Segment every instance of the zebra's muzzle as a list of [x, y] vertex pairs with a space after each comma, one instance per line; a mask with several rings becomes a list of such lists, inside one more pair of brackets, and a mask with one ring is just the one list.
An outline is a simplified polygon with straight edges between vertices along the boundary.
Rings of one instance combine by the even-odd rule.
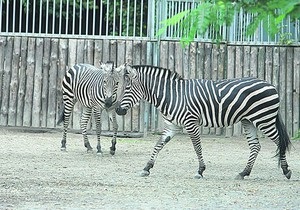
[[110, 108], [113, 104], [112, 97], [107, 98], [105, 99], [105, 103], [104, 103], [106, 108]]
[[122, 108], [120, 107], [122, 106], [118, 105], [115, 110], [117, 111], [115, 112], [119, 115], [126, 115], [127, 113], [127, 109]]

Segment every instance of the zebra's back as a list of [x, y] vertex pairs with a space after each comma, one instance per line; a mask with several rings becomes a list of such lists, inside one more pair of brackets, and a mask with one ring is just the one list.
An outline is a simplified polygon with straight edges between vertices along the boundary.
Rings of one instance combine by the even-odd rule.
[[274, 86], [265, 81], [254, 78], [243, 78], [239, 79], [234, 79], [217, 81], [205, 80], [188, 80], [189, 86], [188, 90], [193, 92], [188, 94], [189, 100], [194, 102], [189, 104], [198, 104], [198, 107], [192, 107], [193, 110], [197, 110], [201, 115], [203, 121], [203, 125], [209, 127], [225, 127], [233, 124], [243, 119], [247, 119], [253, 122], [257, 127], [261, 122], [260, 114], [266, 115], [266, 113], [270, 112], [269, 120], [275, 120], [279, 105], [279, 99], [278, 94]]

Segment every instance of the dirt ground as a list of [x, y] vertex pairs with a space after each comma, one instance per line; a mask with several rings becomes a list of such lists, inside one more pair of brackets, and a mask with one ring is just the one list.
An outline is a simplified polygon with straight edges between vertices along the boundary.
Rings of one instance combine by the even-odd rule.
[[137, 138], [118, 138], [116, 155], [112, 157], [109, 153], [110, 137], [102, 137], [102, 146], [104, 154], [100, 156], [96, 154], [96, 136], [89, 135], [91, 144], [94, 148], [94, 153], [87, 153], [83, 145], [82, 136], [78, 134], [69, 134], [67, 142], [67, 152], [60, 151], [61, 132], [33, 133], [0, 128], [0, 209], [68, 209], [166, 209], [291, 209], [300, 209], [300, 141], [293, 141], [293, 149], [287, 157], [293, 174], [290, 180], [286, 179], [277, 165], [277, 159], [273, 158], [276, 148], [274, 144], [268, 139], [261, 139], [262, 149], [250, 177], [243, 180], [234, 180], [235, 176], [244, 169], [249, 153], [246, 140], [241, 140], [237, 138], [223, 138], [212, 136], [205, 136], [202, 143], [204, 158], [207, 168], [202, 179], [198, 180], [194, 178], [198, 163], [191, 143], [188, 137], [184, 135], [176, 136], [161, 152], [149, 177], [140, 177], [139, 174], [149, 158], [158, 136], [151, 136], [145, 139]]

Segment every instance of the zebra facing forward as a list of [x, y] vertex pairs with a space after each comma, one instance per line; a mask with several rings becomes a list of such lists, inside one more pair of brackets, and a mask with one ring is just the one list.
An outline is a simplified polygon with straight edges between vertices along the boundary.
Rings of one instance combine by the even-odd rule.
[[80, 123], [84, 140], [84, 145], [87, 149], [87, 151], [91, 151], [92, 149], [87, 136], [87, 125], [93, 111], [96, 124], [97, 144], [97, 153], [102, 154], [100, 142], [101, 128], [101, 118], [102, 110], [105, 109], [112, 115], [113, 133], [112, 145], [110, 148], [110, 154], [114, 156], [116, 148], [116, 138], [118, 126], [116, 120], [116, 114], [113, 106], [116, 104], [119, 81], [119, 73], [114, 70], [113, 62], [108, 62], [104, 64], [101, 62], [100, 69], [88, 64], [77, 64], [75, 65], [67, 71], [62, 83], [63, 99], [63, 110], [57, 125], [64, 121], [63, 124], [64, 127], [61, 150], [66, 150], [66, 140], [67, 130], [71, 113], [76, 102], [79, 101], [83, 107], [83, 112], [81, 116]]
[[164, 130], [160, 139], [156, 144], [150, 159], [143, 170], [141, 176], [148, 176], [160, 150], [171, 140], [174, 135], [180, 131], [181, 126], [185, 128], [190, 137], [197, 155], [199, 163], [199, 168], [197, 172], [196, 178], [201, 178], [205, 169], [205, 164], [203, 159], [200, 135], [200, 126], [211, 127], [225, 127], [241, 121], [243, 127], [247, 138], [250, 150], [250, 156], [247, 164], [245, 168], [235, 179], [244, 179], [245, 176], [249, 176], [259, 151], [261, 147], [258, 140], [257, 131], [259, 129], [277, 145], [277, 153], [281, 167], [285, 176], [290, 180], [291, 174], [286, 159], [286, 152], [290, 146], [290, 141], [285, 127], [278, 112], [279, 106], [279, 97], [276, 89], [265, 81], [254, 78], [246, 78], [217, 81], [194, 79], [182, 79], [178, 74], [167, 69], [149, 66], [132, 66], [125, 64], [117, 68], [124, 69], [124, 80], [126, 83], [126, 87], [119, 104], [116, 109], [117, 114], [123, 115], [141, 99], [146, 100], [160, 110], [166, 122]]

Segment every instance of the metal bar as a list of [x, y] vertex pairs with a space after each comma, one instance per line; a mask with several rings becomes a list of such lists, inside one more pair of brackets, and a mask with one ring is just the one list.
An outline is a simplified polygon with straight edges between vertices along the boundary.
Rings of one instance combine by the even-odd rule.
[[[19, 11], [20, 11], [19, 22], [19, 33], [23, 32], [22, 31], [22, 20], [23, 10], [22, 3], [23, 5], [23, 0], [20, 0]], [[1, 14], [0, 17], [0, 31], [1, 29], [1, 24], [2, 20], [1, 19]], [[0, 10], [2, 11], [2, 3], [1, 4]], [[1, 0], [1, 2], [3, 1]]]
[[68, 30], [69, 18], [69, 0], [67, 0], [66, 5], [66, 17], [64, 18], [66, 18], [65, 33], [66, 34], [68, 34]]
[[130, 10], [129, 11], [130, 7], [129, 8], [130, 4], [130, 0], [127, 0], [127, 20], [126, 27], [127, 25], [126, 32], [126, 36], [130, 35], [129, 34], [129, 24]]
[[39, 31], [37, 32], [41, 33], [42, 29], [41, 26], [42, 28], [42, 2], [44, 1], [40, 0], [39, 16]]
[[29, 2], [28, 1], [30, 0], [27, 0], [26, 9], [26, 33], [28, 33], [28, 29], [29, 17]]
[[86, 5], [86, 23], [85, 34], [88, 35], [88, 30], [89, 22], [88, 24], [89, 20], [89, 0], [87, 0]]
[[14, 34], [15, 30], [15, 24], [16, 20], [15, 22], [16, 13], [15, 15], [16, 11], [16, 0], [14, 0], [13, 3], [13, 14], [12, 27], [12, 31]]
[[[0, 15], [0, 32], [2, 32], [2, 15]], [[0, 0], [0, 11], [2, 11], [3, 0]]]
[[143, 14], [144, 2], [145, 1], [141, 0], [140, 11], [140, 15], [141, 13], [140, 18], [140, 37], [144, 36], [143, 35]]
[[99, 11], [100, 15], [100, 19], [99, 32], [100, 37], [102, 34], [102, 21], [103, 23], [102, 18], [103, 18], [102, 15], [103, 11], [102, 13], [103, 9], [103, 4], [102, 0], [101, 0], [100, 5], [100, 13]]
[[95, 30], [96, 26], [95, 22], [96, 14], [96, 1], [94, 0], [93, 3], [93, 22], [92, 26], [93, 24], [92, 31], [92, 35], [95, 35]]
[[60, 0], [60, 4], [59, 15], [59, 32], [57, 32], [61, 35], [62, 21], [62, 0]]
[[137, 4], [136, 0], [134, 2], [134, 14], [133, 29], [133, 35], [135, 38], [136, 34], [136, 14], [137, 16], [136, 12], [137, 8]]
[[7, 1], [6, 4], [6, 32], [10, 32], [8, 31], [9, 21], [9, 1]]
[[113, 11], [113, 31], [112, 35], [115, 36], [115, 31], [116, 17], [116, 0], [114, 0]]
[[33, 8], [32, 23], [32, 28], [31, 33], [35, 33], [35, 20], [36, 6], [36, 0], [34, 0], [33, 3]]
[[73, 0], [73, 12], [72, 17], [73, 15], [72, 28], [72, 33], [74, 36], [75, 32], [75, 22], [76, 10], [75, 5], [76, 7], [76, 2], [77, 1]]
[[107, 4], [106, 17], [106, 35], [110, 34], [108, 33], [109, 25], [109, 12], [110, 0], [107, 0]]
[[80, 0], [80, 4], [79, 19], [79, 33], [81, 36], [82, 32], [82, 0]]
[[120, 16], [119, 31], [119, 36], [122, 36], [122, 28], [123, 30], [122, 26], [123, 22], [122, 23], [123, 19], [123, 0], [120, 0]]
[[53, 0], [53, 12], [52, 16], [53, 14], [52, 21], [52, 34], [56, 33], [55, 32], [55, 19], [56, 5], [56, 0]]

